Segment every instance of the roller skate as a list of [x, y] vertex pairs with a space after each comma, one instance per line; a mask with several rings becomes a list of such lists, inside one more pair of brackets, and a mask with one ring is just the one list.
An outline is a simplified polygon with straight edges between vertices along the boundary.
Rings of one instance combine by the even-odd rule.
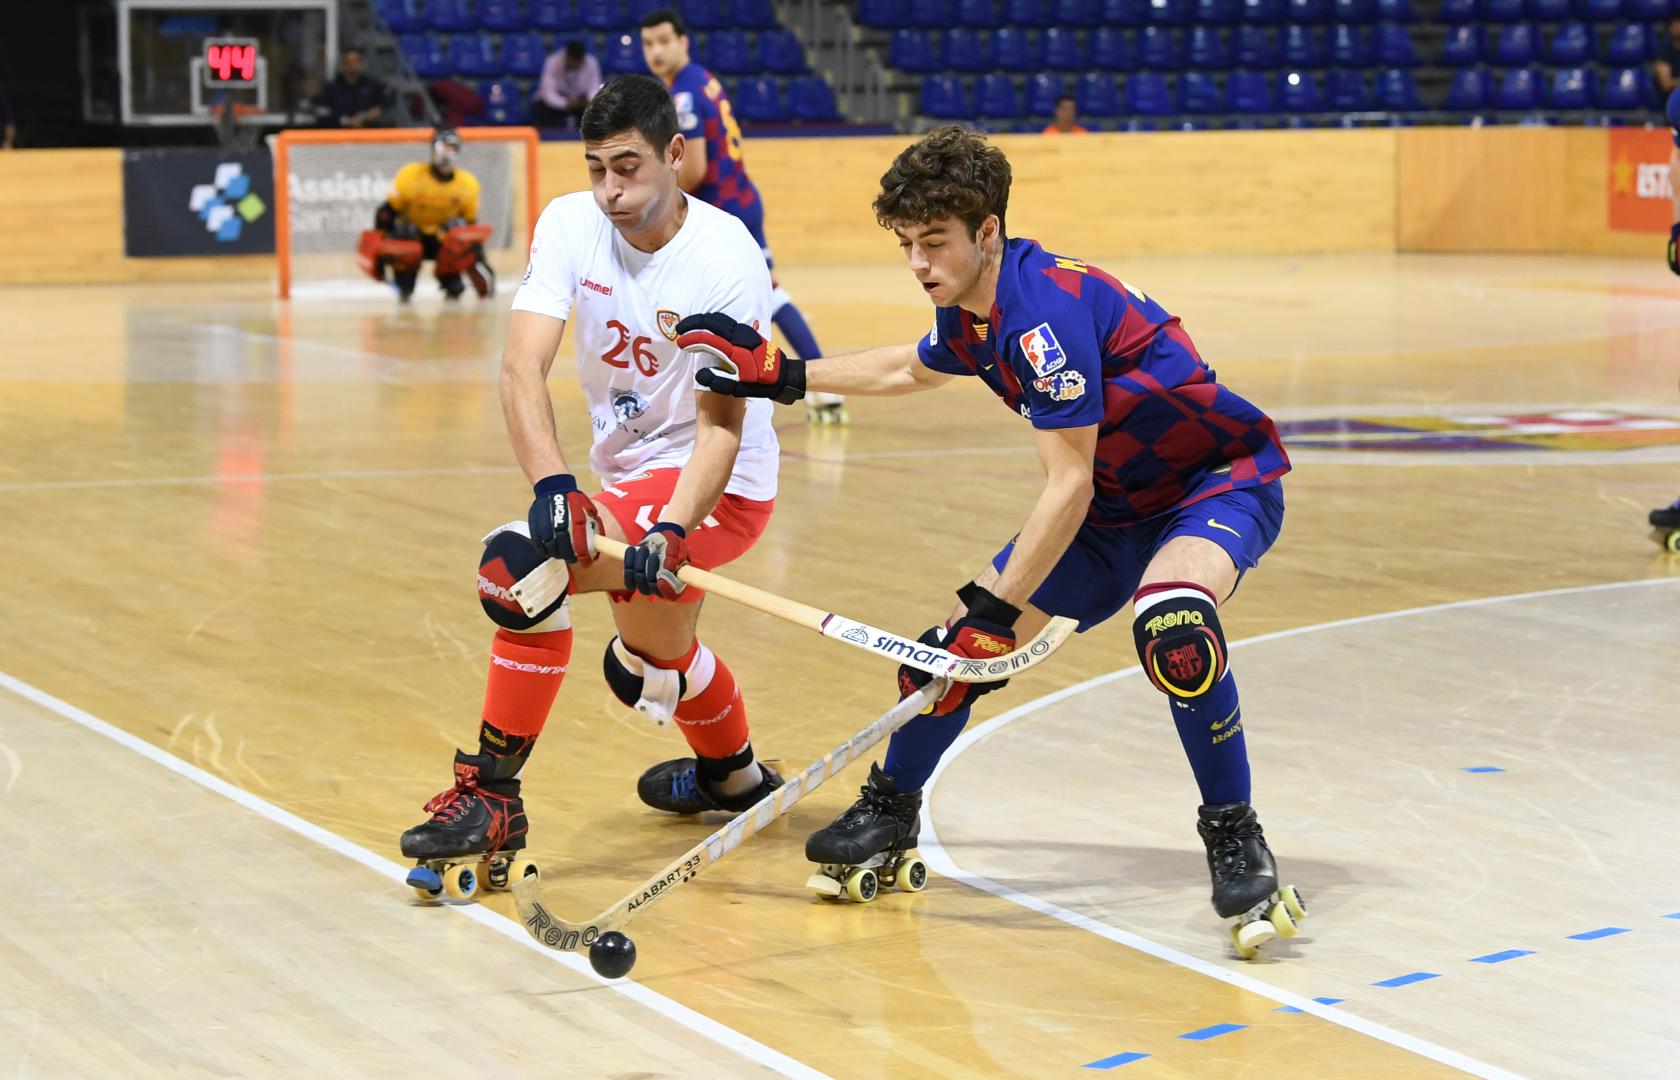
[[1207, 849], [1207, 858], [1212, 881], [1212, 903], [1219, 917], [1237, 919], [1229, 932], [1238, 955], [1245, 960], [1255, 958], [1261, 945], [1275, 937], [1293, 938], [1307, 913], [1303, 898], [1293, 885], [1278, 887], [1276, 866], [1254, 811], [1247, 802], [1199, 807], [1198, 830]]
[[760, 760], [759, 765], [764, 775], [758, 786], [746, 792], [732, 796], [722, 796], [710, 791], [700, 773], [697, 758], [690, 757], [671, 760], [649, 768], [638, 780], [638, 795], [645, 804], [656, 809], [681, 815], [692, 815], [708, 812], [739, 813], [749, 809], [768, 794], [783, 785], [783, 778]]
[[821, 865], [819, 872], [810, 877], [806, 886], [826, 899], [837, 900], [843, 895], [857, 903], [870, 903], [882, 887], [917, 893], [928, 884], [928, 868], [913, 849], [919, 837], [919, 815], [922, 793], [898, 794], [893, 780], [872, 763], [868, 781], [861, 789], [861, 797], [829, 826], [812, 834], [806, 841], [806, 859]]
[[539, 873], [535, 863], [520, 856], [526, 845], [528, 824], [520, 794], [520, 780], [513, 778], [524, 764], [524, 757], [502, 757], [490, 754], [469, 755], [457, 750], [454, 761], [455, 785], [430, 800], [424, 808], [433, 815], [429, 820], [406, 831], [401, 838], [402, 854], [417, 861], [405, 879], [421, 899], [436, 900], [441, 894], [457, 900], [472, 899], [484, 884], [494, 890], [510, 888], [510, 882]]
[[1680, 554], [1680, 498], [1668, 507], [1651, 510], [1648, 521], [1653, 527], [1653, 538], [1670, 553]]
[[806, 396], [808, 421], [817, 426], [842, 426], [848, 423], [849, 417], [845, 407], [845, 399], [843, 395], [829, 393], [813, 392]]

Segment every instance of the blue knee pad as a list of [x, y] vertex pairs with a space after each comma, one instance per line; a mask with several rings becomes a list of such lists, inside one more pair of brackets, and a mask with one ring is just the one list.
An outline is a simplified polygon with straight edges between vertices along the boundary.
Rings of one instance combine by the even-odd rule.
[[569, 587], [569, 572], [564, 562], [548, 558], [529, 540], [528, 527], [524, 522], [512, 522], [485, 536], [485, 545], [478, 570], [478, 592], [482, 607], [488, 617], [499, 626], [513, 631], [531, 633], [570, 628], [567, 598]]

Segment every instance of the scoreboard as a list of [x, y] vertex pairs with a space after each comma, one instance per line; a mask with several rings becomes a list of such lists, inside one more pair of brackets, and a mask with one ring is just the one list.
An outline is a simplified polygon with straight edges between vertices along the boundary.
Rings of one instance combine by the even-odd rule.
[[209, 125], [221, 107], [232, 104], [258, 124], [285, 124], [300, 99], [316, 97], [337, 68], [337, 0], [116, 0], [121, 121], [130, 126]]

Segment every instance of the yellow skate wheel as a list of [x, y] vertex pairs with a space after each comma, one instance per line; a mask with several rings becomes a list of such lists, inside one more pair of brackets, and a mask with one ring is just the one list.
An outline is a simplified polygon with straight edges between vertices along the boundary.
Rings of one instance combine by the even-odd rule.
[[472, 898], [478, 891], [479, 879], [475, 864], [457, 864], [449, 867], [443, 875], [444, 892], [453, 899], [464, 900]]
[[867, 903], [873, 900], [877, 894], [880, 882], [873, 870], [866, 868], [854, 868], [847, 874], [844, 884], [846, 895], [853, 901], [859, 903]]
[[1292, 914], [1284, 903], [1273, 904], [1266, 919], [1274, 929], [1279, 937], [1287, 940], [1296, 936], [1298, 925]]
[[527, 877], [540, 877], [540, 871], [536, 863], [531, 860], [517, 857], [509, 862], [503, 887], [507, 888]]
[[1308, 913], [1306, 903], [1298, 890], [1293, 885], [1288, 885], [1279, 890], [1279, 898], [1289, 914], [1297, 923], [1306, 918]]
[[1671, 553], [1680, 554], [1680, 530], [1674, 530], [1668, 532], [1663, 542], [1666, 550]]
[[893, 883], [899, 890], [906, 892], [920, 892], [926, 887], [928, 880], [928, 867], [918, 856], [910, 855], [901, 860], [896, 867]]
[[434, 890], [416, 886], [413, 890], [418, 899], [429, 901], [436, 900], [440, 894], [440, 890]]
[[1232, 939], [1238, 955], [1245, 960], [1253, 959], [1257, 954], [1261, 945], [1273, 938], [1277, 932], [1274, 926], [1268, 921], [1256, 920], [1234, 927], [1231, 932]]

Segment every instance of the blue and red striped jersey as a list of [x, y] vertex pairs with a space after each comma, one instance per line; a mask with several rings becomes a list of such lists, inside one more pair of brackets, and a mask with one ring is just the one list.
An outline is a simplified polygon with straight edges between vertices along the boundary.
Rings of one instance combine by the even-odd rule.
[[707, 156], [707, 171], [704, 179], [694, 195], [740, 218], [754, 211], [760, 195], [746, 172], [739, 128], [723, 85], [701, 65], [692, 62], [675, 75], [670, 90], [678, 116], [679, 130], [689, 139], [703, 138]]

